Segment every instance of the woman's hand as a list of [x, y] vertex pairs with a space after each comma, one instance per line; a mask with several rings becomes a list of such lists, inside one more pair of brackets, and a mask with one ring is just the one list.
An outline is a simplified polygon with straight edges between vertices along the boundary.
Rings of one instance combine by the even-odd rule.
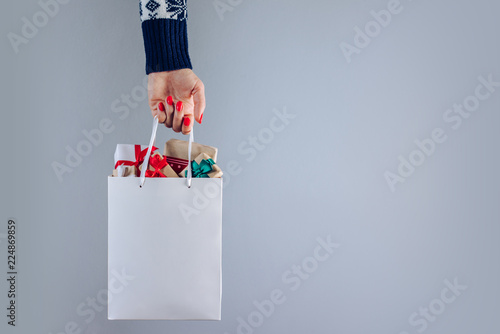
[[158, 116], [159, 123], [165, 123], [166, 127], [171, 128], [176, 132], [181, 132], [188, 135], [192, 129], [194, 119], [201, 124], [205, 105], [205, 97], [204, 86], [202, 82], [194, 73], [191, 69], [181, 69], [179, 70], [149, 73], [148, 78], [148, 89], [149, 105], [153, 116]]

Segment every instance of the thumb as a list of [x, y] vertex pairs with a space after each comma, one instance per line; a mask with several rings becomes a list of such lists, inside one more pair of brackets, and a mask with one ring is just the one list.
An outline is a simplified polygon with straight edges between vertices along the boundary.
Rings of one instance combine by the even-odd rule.
[[205, 90], [204, 85], [201, 80], [198, 80], [194, 87], [192, 91], [194, 106], [194, 117], [197, 122], [201, 124], [203, 113], [205, 109], [206, 104], [205, 99]]

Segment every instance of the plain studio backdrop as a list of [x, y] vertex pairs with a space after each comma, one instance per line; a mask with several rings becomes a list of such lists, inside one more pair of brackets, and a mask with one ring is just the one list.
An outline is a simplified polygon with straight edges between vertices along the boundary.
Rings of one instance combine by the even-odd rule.
[[[499, 332], [500, 186], [498, 148], [500, 136], [500, 47], [498, 41], [500, 3], [495, 1], [409, 0], [346, 1], [245, 0], [189, 1], [189, 44], [194, 70], [206, 85], [207, 106], [202, 126], [195, 124], [195, 141], [219, 148], [218, 162], [226, 174], [223, 204], [223, 282], [222, 321], [108, 321], [106, 311], [107, 265], [107, 177], [113, 168], [113, 153], [117, 143], [147, 144], [152, 120], [144, 93], [145, 61], [137, 0], [61, 1], [56, 8], [50, 0], [29, 0], [4, 2], [0, 23], [2, 34], [1, 208], [2, 220], [0, 227], [2, 333], [229, 333], [340, 333], [344, 334], [489, 333]], [[17, 276], [16, 329], [8, 325], [7, 222], [12, 216], [17, 222]], [[161, 127], [156, 141], [184, 137]], [[100, 133], [89, 146], [87, 135], [97, 128]], [[72, 150], [85, 153], [78, 158], [67, 158]]]

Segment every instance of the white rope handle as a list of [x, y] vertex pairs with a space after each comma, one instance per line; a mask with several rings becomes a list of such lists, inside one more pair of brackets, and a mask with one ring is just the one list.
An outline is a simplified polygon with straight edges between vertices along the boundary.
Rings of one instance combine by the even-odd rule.
[[187, 185], [189, 189], [191, 186], [192, 179], [191, 160], [192, 142], [193, 144], [194, 138], [193, 132], [194, 126], [189, 135], [188, 152], [188, 159], [187, 180]]
[[140, 176], [140, 185], [138, 185], [142, 188], [145, 182], [146, 175], [145, 177], [146, 170], [147, 170], [149, 166], [149, 161], [151, 154], [152, 148], [154, 145], [157, 130], [158, 126], [158, 118], [159, 117], [155, 116], [153, 121], [153, 125], [152, 132], [149, 144], [147, 153], [144, 159]]
[[[144, 159], [143, 165], [140, 176], [140, 182], [139, 187], [143, 187], [146, 179], [145, 175], [149, 165], [149, 161], [151, 154], [152, 148], [154, 145], [155, 140], [158, 126], [158, 119], [156, 115], [153, 121], [153, 125], [152, 132], [149, 144], [147, 153]], [[190, 188], [192, 179], [191, 164], [191, 154], [192, 144], [194, 140], [193, 129], [192, 129], [189, 135], [188, 151], [188, 155], [187, 184], [188, 188]]]

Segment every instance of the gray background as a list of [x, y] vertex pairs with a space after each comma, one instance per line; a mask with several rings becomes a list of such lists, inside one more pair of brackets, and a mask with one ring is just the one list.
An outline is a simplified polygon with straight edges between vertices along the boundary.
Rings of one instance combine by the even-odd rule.
[[[252, 302], [267, 299], [273, 289], [282, 289], [287, 299], [253, 332], [258, 333], [419, 333], [420, 326], [411, 326], [408, 318], [440, 297], [447, 279], [468, 287], [425, 328], [424, 333], [491, 333], [499, 331], [499, 213], [500, 186], [498, 153], [500, 92], [496, 91], [455, 131], [442, 119], [444, 111], [474, 93], [480, 75], [500, 80], [498, 32], [500, 3], [493, 1], [402, 1], [403, 10], [348, 64], [339, 46], [343, 42], [353, 44], [355, 26], [363, 27], [373, 19], [369, 11], [386, 9], [388, 1], [243, 1], [219, 18], [212, 1], [189, 1], [190, 50], [195, 72], [206, 84], [207, 106], [203, 125], [196, 127], [196, 141], [218, 147], [221, 168], [231, 160], [240, 162], [242, 173], [233, 176], [224, 191], [223, 234], [223, 320], [219, 322], [108, 321], [104, 309], [89, 324], [76, 311], [78, 305], [107, 287], [107, 176], [111, 171], [116, 143], [147, 143], [152, 119], [144, 99], [122, 120], [111, 110], [112, 103], [144, 80], [144, 56], [137, 1], [70, 1], [15, 54], [6, 35], [10, 32], [21, 34], [22, 17], [30, 18], [41, 9], [36, 0], [4, 2], [0, 20], [2, 57], [1, 185], [2, 197], [1, 254], [6, 254], [5, 234], [8, 216], [18, 220], [18, 327], [10, 328], [2, 311], [1, 333], [61, 333], [69, 322], [77, 323], [81, 333], [237, 333], [238, 317], [246, 319], [256, 309]], [[428, 138], [433, 128], [443, 128], [448, 140], [437, 146], [434, 153], [392, 192], [384, 178], [384, 171], [396, 172], [399, 154], [407, 158], [416, 148], [414, 140]], [[83, 138], [82, 130], [96, 128], [103, 118], [111, 119], [115, 129], [60, 183], [50, 165], [55, 161], [64, 163], [67, 145], [74, 148]], [[314, 253], [317, 238], [329, 235], [341, 246], [294, 291], [282, 279], [282, 274]], [[251, 161], [237, 147], [269, 126], [275, 108], [297, 116]], [[161, 127], [157, 141], [183, 137]], [[5, 311], [7, 286], [4, 277], [0, 280], [1, 309]], [[1, 255], [1, 266], [6, 273], [6, 255]]]

